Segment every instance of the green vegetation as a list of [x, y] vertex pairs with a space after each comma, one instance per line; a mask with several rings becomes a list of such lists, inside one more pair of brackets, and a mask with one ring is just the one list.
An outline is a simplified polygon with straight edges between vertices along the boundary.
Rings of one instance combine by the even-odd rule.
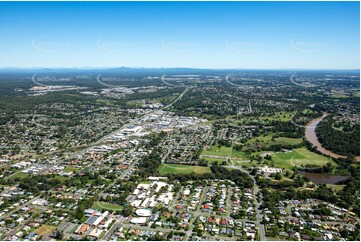
[[296, 149], [291, 152], [280, 152], [273, 155], [272, 154], [272, 159], [274, 162], [274, 166], [277, 167], [287, 169], [291, 169], [296, 166], [300, 167], [301, 166], [305, 166], [309, 165], [314, 166], [322, 166], [327, 164], [328, 163], [335, 164], [331, 159], [327, 157], [310, 151], [305, 148], [300, 148]]
[[94, 203], [92, 207], [93, 209], [100, 210], [105, 210], [116, 211], [120, 211], [122, 210], [122, 206], [118, 205], [119, 204], [114, 204], [106, 202], [101, 202], [97, 201], [99, 202]]
[[279, 137], [275, 137], [275, 135], [273, 134], [266, 134], [268, 135], [264, 135], [253, 138], [248, 140], [247, 143], [249, 145], [256, 144], [262, 147], [264, 147], [274, 145], [296, 145], [302, 143], [302, 139], [301, 138], [297, 138]]
[[30, 174], [26, 173], [19, 171], [21, 172], [18, 172], [12, 176], [11, 175], [10, 179], [14, 179], [19, 178], [19, 179], [28, 177], [29, 175]]
[[275, 121], [280, 122], [286, 122], [290, 121], [293, 116], [295, 115], [295, 112], [278, 112], [276, 113], [275, 113], [271, 116], [260, 116], [256, 115], [248, 116], [241, 116], [237, 115], [235, 116], [231, 116], [227, 119], [232, 123], [242, 125], [255, 125], [260, 124], [265, 125]]
[[233, 159], [242, 159], [240, 160], [248, 159], [247, 154], [246, 156], [245, 152], [235, 150], [234, 148], [223, 146], [211, 146], [210, 150], [203, 150], [201, 154], [203, 157], [204, 155], [204, 159], [211, 161], [215, 159], [224, 161], [225, 159], [230, 157]]
[[336, 193], [342, 190], [344, 190], [342, 189], [346, 186], [344, 185], [328, 184], [327, 183], [326, 187], [331, 189], [332, 191]]
[[[323, 146], [325, 148], [338, 154], [348, 156], [360, 156], [360, 131], [359, 133], [360, 126], [356, 125], [350, 126], [349, 124], [345, 123], [343, 130], [339, 130], [335, 128], [332, 128], [334, 123], [333, 117], [330, 115], [322, 120], [318, 125], [316, 129], [316, 133], [318, 137], [320, 142]], [[342, 123], [338, 125], [342, 125]]]
[[69, 172], [73, 172], [78, 170], [78, 169], [72, 166], [66, 166], [64, 170], [64, 172], [68, 173]]
[[159, 173], [162, 174], [167, 174], [171, 173], [176, 174], [188, 174], [192, 173], [192, 172], [197, 174], [210, 173], [211, 171], [209, 167], [199, 166], [182, 165], [174, 164], [161, 164], [158, 169]]
[[267, 121], [279, 121], [286, 122], [290, 121], [292, 117], [295, 113], [296, 112], [277, 112], [273, 114], [275, 115], [269, 116], [263, 116], [259, 117], [260, 120]]

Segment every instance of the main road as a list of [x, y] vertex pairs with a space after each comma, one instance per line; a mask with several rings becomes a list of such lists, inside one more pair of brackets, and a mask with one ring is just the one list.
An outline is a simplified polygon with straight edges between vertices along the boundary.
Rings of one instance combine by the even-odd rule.
[[[225, 166], [223, 167], [229, 168], [241, 170], [243, 172], [249, 175], [253, 181], [254, 185], [253, 194], [255, 198], [256, 206], [256, 217], [257, 221], [256, 222], [259, 228], [260, 240], [262, 241], [266, 241], [265, 230], [264, 226], [265, 225], [261, 224], [262, 218], [262, 216], [260, 212], [260, 204], [257, 199], [257, 195], [259, 192], [259, 188], [254, 177], [253, 176], [249, 174], [249, 172], [238, 166], [232, 165], [228, 165], [230, 166]], [[262, 199], [262, 193], [260, 193], [261, 195], [261, 201]]]

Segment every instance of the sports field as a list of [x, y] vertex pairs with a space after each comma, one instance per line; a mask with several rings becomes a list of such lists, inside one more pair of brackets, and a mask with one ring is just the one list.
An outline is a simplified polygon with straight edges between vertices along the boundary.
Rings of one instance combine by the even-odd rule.
[[193, 172], [199, 174], [205, 173], [209, 173], [211, 172], [209, 167], [199, 166], [182, 165], [174, 164], [161, 164], [158, 168], [158, 172], [162, 174], [171, 174], [169, 173], [178, 174], [189, 174]]
[[118, 205], [119, 204], [115, 204], [104, 202], [96, 202], [92, 207], [93, 209], [102, 210], [120, 211], [122, 210], [122, 206]]
[[295, 166], [308, 165], [313, 165], [322, 166], [328, 163], [329, 162], [335, 165], [335, 164], [331, 159], [327, 157], [310, 151], [303, 147], [302, 148], [294, 149], [293, 151], [289, 152], [279, 152], [273, 155], [272, 154], [272, 159], [274, 162], [274, 166], [277, 167], [288, 169], [293, 169], [291, 168]]
[[223, 161], [224, 160], [230, 157], [233, 159], [235, 158], [240, 159], [248, 159], [245, 153], [244, 152], [235, 150], [230, 147], [222, 146], [221, 147], [217, 146], [211, 146], [211, 149], [209, 150], [203, 150], [201, 154], [202, 157], [207, 160], [212, 161], [212, 160], [208, 159], [212, 157], [214, 162], [214, 159], [221, 160]]

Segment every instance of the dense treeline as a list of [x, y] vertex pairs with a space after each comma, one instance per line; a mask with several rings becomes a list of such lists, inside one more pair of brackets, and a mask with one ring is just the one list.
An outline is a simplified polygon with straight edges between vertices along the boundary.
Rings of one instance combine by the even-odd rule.
[[360, 139], [359, 126], [355, 125], [353, 127], [352, 132], [348, 132], [346, 133], [342, 131], [332, 128], [332, 124], [334, 123], [332, 116], [328, 116], [322, 120], [316, 128], [316, 132], [317, 136], [323, 147], [336, 153], [347, 156], [351, 155], [356, 156], [360, 156]]
[[239, 170], [235, 170], [235, 169], [230, 170], [224, 167], [216, 165], [212, 165], [214, 166], [211, 166], [211, 170], [215, 177], [219, 179], [226, 179], [231, 180], [237, 184], [235, 185], [241, 186], [239, 187], [249, 188], [253, 187], [253, 181], [251, 177], [247, 174]]
[[237, 186], [244, 188], [252, 188], [253, 186], [253, 181], [251, 177], [247, 174], [239, 170], [230, 170], [221, 166], [217, 165], [212, 165], [211, 168], [212, 173], [196, 174], [197, 173], [185, 174], [167, 174], [168, 178], [172, 180], [177, 180], [181, 182], [181, 183], [187, 181], [192, 180], [215, 179], [225, 179], [233, 181]]
[[319, 111], [312, 110], [307, 110], [307, 112], [297, 112], [293, 117], [293, 121], [300, 125], [305, 125], [310, 122], [310, 121], [319, 117], [322, 115]]
[[153, 148], [152, 152], [147, 156], [143, 157], [141, 161], [140, 162], [139, 167], [140, 167], [144, 168], [138, 171], [138, 175], [143, 178], [145, 178], [152, 175], [156, 175], [157, 174], [157, 170], [159, 166], [161, 163], [161, 158], [160, 153], [161, 155], [162, 149], [158, 145], [161, 141], [163, 139], [167, 136], [165, 132], [160, 132], [162, 133], [152, 135], [150, 138], [150, 142], [144, 147], [149, 148]]
[[49, 178], [45, 176], [30, 176], [32, 177], [27, 177], [20, 180], [19, 184], [19, 188], [23, 189], [29, 192], [31, 192], [35, 194], [40, 192], [42, 191], [46, 191], [57, 188], [61, 186], [61, 182], [59, 179], [53, 178]]
[[274, 126], [274, 131], [280, 132], [283, 135], [281, 136], [292, 138], [300, 138], [304, 135], [303, 132], [304, 132], [303, 128], [298, 127], [296, 126], [291, 122], [272, 121], [267, 125]]

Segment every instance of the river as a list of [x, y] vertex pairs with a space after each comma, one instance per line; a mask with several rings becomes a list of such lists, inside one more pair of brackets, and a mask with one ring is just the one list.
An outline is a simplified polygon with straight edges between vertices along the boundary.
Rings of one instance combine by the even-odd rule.
[[313, 144], [313, 146], [316, 146], [317, 150], [324, 154], [334, 158], [347, 158], [346, 156], [340, 155], [328, 150], [323, 147], [322, 146], [317, 137], [315, 130], [317, 126], [323, 119], [329, 115], [328, 113], [324, 113], [321, 118], [317, 118], [313, 120], [306, 125], [305, 132], [305, 136], [307, 140]]

